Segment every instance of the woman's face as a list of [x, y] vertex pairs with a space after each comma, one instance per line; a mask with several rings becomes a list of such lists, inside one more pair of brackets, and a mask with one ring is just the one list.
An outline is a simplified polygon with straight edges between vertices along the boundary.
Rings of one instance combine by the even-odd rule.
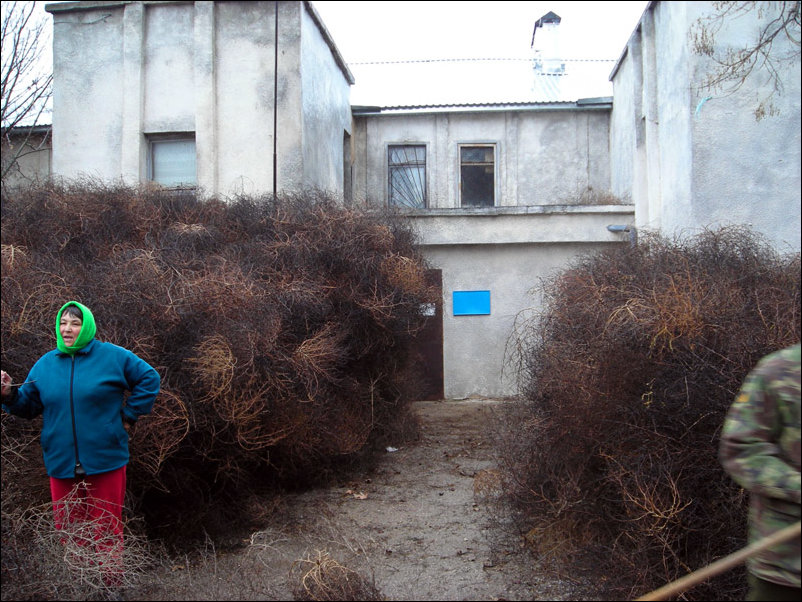
[[81, 330], [82, 324], [82, 319], [78, 317], [65, 313], [63, 313], [60, 319], [60, 324], [59, 329], [64, 343], [67, 347], [74, 345], [77, 338]]

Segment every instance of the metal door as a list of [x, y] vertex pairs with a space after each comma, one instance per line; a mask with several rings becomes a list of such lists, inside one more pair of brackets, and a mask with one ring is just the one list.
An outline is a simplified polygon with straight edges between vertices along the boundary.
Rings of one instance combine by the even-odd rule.
[[443, 355], [443, 319], [442, 286], [442, 271], [438, 269], [431, 269], [426, 272], [427, 283], [436, 289], [437, 293], [435, 303], [422, 309], [425, 316], [425, 323], [422, 329], [418, 334], [412, 346], [415, 376], [418, 381], [419, 391], [416, 397], [420, 400], [438, 400], [444, 398]]

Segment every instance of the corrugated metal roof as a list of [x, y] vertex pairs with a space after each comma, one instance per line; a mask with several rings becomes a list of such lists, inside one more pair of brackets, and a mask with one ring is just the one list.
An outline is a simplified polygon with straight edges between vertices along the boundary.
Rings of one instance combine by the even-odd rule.
[[352, 113], [356, 115], [363, 115], [379, 113], [426, 113], [449, 112], [482, 112], [511, 110], [524, 111], [546, 110], [550, 111], [561, 110], [608, 110], [612, 108], [613, 96], [579, 100], [574, 102], [540, 103], [512, 102], [490, 103], [473, 103], [434, 105], [378, 106], [351, 105]]
[[392, 107], [455, 106], [511, 104], [572, 103], [584, 98], [612, 96], [612, 85], [608, 77], [615, 60], [572, 60], [558, 61], [556, 65], [564, 65], [564, 71], [558, 73], [538, 70], [535, 58], [498, 58], [494, 59], [461, 59], [360, 63], [348, 64], [356, 80], [351, 92], [351, 104], [359, 106]]

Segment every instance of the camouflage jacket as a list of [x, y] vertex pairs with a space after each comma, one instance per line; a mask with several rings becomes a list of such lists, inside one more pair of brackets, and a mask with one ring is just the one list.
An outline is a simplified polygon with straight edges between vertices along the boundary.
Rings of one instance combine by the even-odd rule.
[[[749, 541], [754, 542], [800, 520], [800, 343], [765, 356], [748, 375], [725, 419], [719, 450], [719, 458], [724, 468], [736, 482], [750, 492], [749, 529]], [[747, 560], [748, 569], [758, 577], [777, 584], [800, 588], [800, 540], [798, 539], [779, 545]]]

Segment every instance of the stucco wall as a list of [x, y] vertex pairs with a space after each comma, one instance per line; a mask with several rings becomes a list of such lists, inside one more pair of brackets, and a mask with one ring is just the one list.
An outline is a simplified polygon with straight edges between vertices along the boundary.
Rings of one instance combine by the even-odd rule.
[[[576, 198], [589, 188], [603, 194], [610, 191], [609, 110], [583, 110], [572, 104], [570, 109], [445, 112], [357, 115], [354, 124], [355, 153], [354, 198], [380, 205], [388, 204], [387, 146], [391, 144], [423, 144], [427, 147], [426, 171], [429, 208], [410, 213], [423, 252], [432, 267], [442, 269], [444, 304], [443, 331], [444, 387], [446, 397], [514, 395], [518, 392], [514, 373], [505, 368], [507, 347], [518, 313], [540, 309], [538, 299], [529, 294], [540, 278], [565, 265], [573, 256], [612, 244], [629, 244], [629, 235], [609, 232], [606, 225], [630, 225], [634, 220], [632, 205], [580, 205]], [[459, 208], [459, 147], [460, 143], [491, 143], [496, 145], [496, 206], [491, 208]], [[490, 290], [492, 311], [489, 315], [453, 316], [452, 298], [454, 291]]]
[[[338, 196], [342, 195], [344, 174], [343, 148], [344, 134], [351, 134], [350, 85], [339, 72], [337, 66], [331, 59], [331, 52], [309, 11], [302, 11], [301, 26], [302, 35], [301, 48], [301, 74], [303, 96], [302, 117], [303, 127], [302, 136], [304, 141], [303, 148], [304, 172], [302, 186], [327, 190]], [[343, 111], [343, 99], [346, 99], [347, 111]]]
[[628, 198], [635, 203], [639, 215], [648, 214], [648, 208], [640, 205], [645, 196], [639, 193], [639, 184], [636, 173], [637, 153], [638, 149], [643, 147], [643, 126], [641, 116], [642, 95], [636, 93], [642, 87], [642, 68], [640, 62], [640, 35], [633, 34], [623, 57], [619, 62], [614, 81], [615, 96], [610, 121], [610, 139], [611, 189], [613, 194], [622, 198]]
[[51, 172], [51, 148], [49, 127], [44, 133], [37, 131], [32, 133], [26, 141], [26, 132], [20, 132], [16, 135], [8, 137], [4, 136], [0, 142], [0, 156], [2, 156], [2, 167], [4, 171], [8, 162], [15, 159], [15, 163], [3, 179], [3, 187], [10, 190], [38, 183], [48, 179]]
[[[274, 155], [277, 163], [277, 192], [312, 186], [342, 193], [343, 180], [343, 135], [350, 127], [350, 76], [336, 59], [333, 44], [310, 15], [313, 9], [305, 2], [278, 2], [278, 17], [275, 2], [126, 2], [61, 4], [48, 7], [54, 17], [54, 173], [69, 178], [89, 175], [106, 180], [142, 181], [148, 178], [147, 135], [186, 133], [195, 135], [198, 187], [208, 194], [264, 193], [272, 191]], [[278, 78], [275, 74], [276, 17], [278, 21]], [[274, 101], [278, 103], [274, 136]]]
[[[145, 132], [195, 131], [195, 89], [193, 61], [194, 53], [194, 7], [191, 3], [177, 6], [161, 5], [147, 6], [144, 17], [144, 32], [142, 53], [143, 65], [142, 69], [144, 108], [143, 128]], [[137, 52], [131, 59], [138, 62]]]
[[[444, 389], [446, 398], [463, 398], [473, 396], [505, 396], [518, 394], [514, 352], [516, 344], [516, 324], [519, 328], [522, 320], [535, 314], [540, 308], [541, 297], [536, 288], [540, 280], [564, 268], [569, 257], [599, 249], [592, 245], [549, 244], [545, 245], [502, 245], [486, 247], [439, 247], [426, 250], [429, 261], [443, 270], [444, 303]], [[453, 316], [452, 291], [477, 290], [491, 291], [491, 315]], [[464, 269], [469, 264], [472, 270]]]
[[52, 166], [54, 174], [71, 178], [86, 176], [115, 180], [121, 178], [122, 138], [122, 108], [125, 95], [123, 80], [123, 13], [122, 7], [102, 7], [96, 10], [54, 14], [53, 57], [54, 62], [53, 107], [53, 156]]
[[[217, 2], [216, 6], [214, 40], [215, 64], [215, 121], [218, 153], [219, 187], [224, 194], [243, 192], [271, 191], [273, 178], [273, 134], [275, 18], [274, 7], [258, 2]], [[291, 100], [283, 109], [295, 114], [289, 121], [290, 129], [278, 128], [281, 133], [279, 144], [287, 147], [289, 169], [279, 170], [283, 178], [293, 179], [301, 170], [298, 145], [289, 144], [289, 140], [297, 140], [296, 125], [300, 114], [296, 107], [300, 97], [296, 75], [296, 85], [282, 80], [280, 87], [281, 103]], [[295, 26], [298, 18], [281, 4], [279, 12], [279, 52], [297, 54], [293, 49], [296, 40], [287, 40], [281, 31]]]
[[574, 107], [570, 110], [503, 111], [362, 115], [355, 117], [355, 150], [354, 198], [384, 205], [388, 199], [387, 147], [391, 144], [425, 144], [427, 149], [427, 187], [430, 208], [453, 208], [459, 206], [459, 166], [458, 145], [464, 143], [496, 143], [496, 206], [568, 204], [589, 187], [598, 192], [610, 191], [609, 130], [609, 110], [580, 110]]
[[[688, 22], [688, 10], [693, 11], [692, 3], [680, 2], [670, 8], [665, 1], [655, 5], [654, 19], [647, 13], [648, 30], [655, 43], [646, 45], [644, 63], [647, 67], [648, 76], [643, 79], [649, 82], [644, 102], [647, 106], [646, 142], [648, 155], [649, 183], [648, 190], [652, 206], [658, 207], [660, 216], [659, 225], [670, 232], [679, 225], [687, 222], [693, 210], [693, 193], [691, 181], [687, 176], [694, 170], [691, 140], [687, 134], [692, 126], [690, 71], [691, 58], [684, 24]], [[650, 223], [641, 223], [641, 227], [649, 227]]]
[[[756, 70], [734, 93], [706, 89], [702, 84], [711, 67], [711, 59], [694, 52], [690, 35], [699, 18], [711, 14], [712, 2], [653, 2], [646, 11], [613, 75], [614, 99], [611, 128], [612, 191], [621, 196], [630, 196], [636, 206], [637, 227], [659, 229], [667, 235], [692, 235], [704, 229], [730, 225], [750, 225], [780, 251], [800, 251], [800, 187], [800, 75], [799, 60], [781, 71], [783, 90], [772, 98], [780, 113], [757, 120], [753, 111], [771, 88], [764, 71]], [[715, 33], [718, 51], [747, 46], [772, 15], [753, 11], [729, 21]], [[787, 41], [776, 41], [771, 52], [784, 53], [790, 49]]]
[[[614, 245], [629, 244], [629, 234], [610, 232], [606, 226], [632, 223], [634, 209], [630, 206], [541, 206], [524, 208], [503, 208], [487, 211], [434, 210], [416, 213], [411, 216], [424, 256], [432, 267], [442, 269], [443, 287], [443, 352], [445, 397], [450, 398], [515, 395], [518, 391], [516, 377], [509, 352], [515, 346], [516, 322], [541, 310], [541, 298], [535, 289], [542, 279], [564, 268], [576, 256]], [[490, 291], [490, 315], [454, 315], [452, 300], [454, 291]]]
[[[779, 113], [757, 120], [754, 113], [760, 98], [765, 96], [773, 86], [765, 71], [759, 71], [748, 78], [741, 89], [730, 95], [719, 92], [699, 91], [694, 94], [692, 105], [696, 110], [692, 121], [694, 162], [693, 183], [696, 199], [693, 216], [695, 223], [735, 224], [750, 224], [762, 233], [782, 251], [801, 249], [802, 169], [801, 114], [802, 90], [800, 82], [799, 46], [793, 47], [785, 36], [778, 36], [770, 50], [775, 56], [796, 51], [797, 61], [780, 69], [782, 90], [774, 94], [771, 101]], [[769, 10], [755, 23], [745, 18], [734, 20], [716, 34], [720, 47], [742, 48], [747, 40], [756, 39], [758, 27], [764, 27], [773, 16]], [[694, 79], [699, 82], [710, 68], [710, 60], [706, 57], [694, 56]]]

